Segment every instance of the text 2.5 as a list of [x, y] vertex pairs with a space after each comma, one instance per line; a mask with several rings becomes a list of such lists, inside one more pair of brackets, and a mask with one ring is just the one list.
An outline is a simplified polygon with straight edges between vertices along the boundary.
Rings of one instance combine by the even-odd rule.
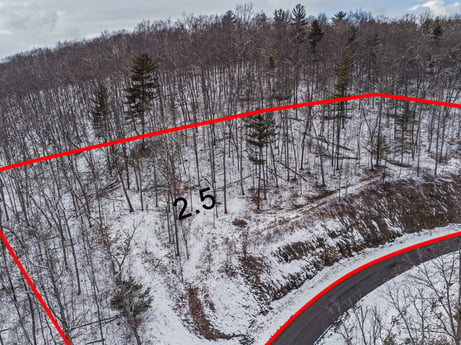
[[[214, 196], [210, 194], [204, 194], [211, 189], [208, 187], [203, 189], [199, 190], [200, 200], [205, 203], [201, 205], [203, 206], [202, 207], [207, 210], [211, 209], [215, 206], [216, 202]], [[193, 213], [183, 214], [186, 210], [187, 206], [187, 200], [184, 198], [180, 197], [175, 200], [174, 199], [173, 205], [174, 207], [178, 207], [178, 203], [183, 202], [181, 210], [180, 208], [178, 219], [182, 220], [189, 217], [193, 215]], [[201, 213], [199, 209], [198, 208], [195, 212], [196, 214]]]

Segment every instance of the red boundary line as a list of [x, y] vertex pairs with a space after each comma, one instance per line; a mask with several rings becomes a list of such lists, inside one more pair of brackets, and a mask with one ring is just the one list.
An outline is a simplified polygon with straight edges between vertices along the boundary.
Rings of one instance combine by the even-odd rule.
[[[148, 133], [84, 147], [40, 157], [29, 160], [0, 167], [0, 172], [44, 161], [101, 148], [129, 142], [160, 135], [227, 121], [245, 117], [264, 113], [333, 103], [377, 97], [436, 105], [451, 107], [461, 109], [461, 104], [422, 99], [418, 98], [379, 93], [378, 92], [323, 100], [260, 109], [203, 121]], [[66, 345], [72, 345], [69, 341], [50, 310], [43, 299], [12, 248], [1, 229], [0, 230], [0, 237], [29, 285], [42, 306], [64, 341]], [[286, 322], [269, 341], [266, 345], [271, 344], [280, 333], [300, 314], [324, 293], [357, 272], [367, 267], [361, 266], [363, 267], [353, 271], [336, 282], [319, 294]], [[451, 237], [448, 235], [443, 238], [427, 241], [422, 244], [410, 247], [397, 253], [416, 248], [421, 246]], [[391, 254], [382, 258], [369, 263], [368, 267], [393, 255]], [[458, 237], [461, 233], [454, 233]]]
[[61, 336], [64, 341], [66, 345], [71, 345], [70, 341], [69, 341], [55, 318], [43, 299], [29, 276], [18, 258], [15, 253], [13, 249], [7, 240], [2, 230], [0, 228], [0, 237], [20, 270], [25, 279], [39, 301], [48, 316]]
[[281, 333], [299, 316], [314, 303], [325, 294], [352, 276], [376, 264], [388, 259], [424, 246], [445, 240], [461, 236], [461, 231], [457, 232], [432, 239], [401, 249], [374, 260], [359, 267], [348, 273], [344, 276], [334, 282], [324, 289], [308, 302], [291, 317], [269, 340], [266, 345], [272, 344]]
[[88, 146], [37, 158], [0, 167], [0, 172], [31, 164], [56, 158], [84, 152], [96, 149], [129, 142], [160, 135], [208, 125], [259, 114], [283, 110], [327, 104], [352, 100], [356, 100], [374, 97], [378, 97], [399, 100], [444, 106], [456, 108], [461, 108], [461, 104], [422, 99], [418, 98], [378, 93], [370, 93], [366, 94], [345, 97], [316, 101], [266, 108], [222, 117], [189, 124], [134, 136]]

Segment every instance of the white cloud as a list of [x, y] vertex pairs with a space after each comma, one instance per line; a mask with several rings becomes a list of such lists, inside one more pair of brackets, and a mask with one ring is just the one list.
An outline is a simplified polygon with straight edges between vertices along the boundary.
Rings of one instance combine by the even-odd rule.
[[416, 13], [420, 14], [426, 12], [438, 16], [449, 16], [461, 12], [461, 6], [460, 2], [455, 2], [450, 4], [446, 4], [444, 0], [430, 0], [423, 3], [413, 6], [410, 10]]
[[92, 32], [90, 33], [88, 33], [84, 35], [84, 38], [87, 39], [92, 39], [97, 37], [101, 34], [100, 33]]
[[23, 31], [41, 29], [45, 28], [48, 29], [53, 29], [58, 19], [57, 11], [52, 9], [42, 7], [36, 4], [16, 2], [18, 3], [1, 3], [0, 20], [0, 30], [14, 31]]

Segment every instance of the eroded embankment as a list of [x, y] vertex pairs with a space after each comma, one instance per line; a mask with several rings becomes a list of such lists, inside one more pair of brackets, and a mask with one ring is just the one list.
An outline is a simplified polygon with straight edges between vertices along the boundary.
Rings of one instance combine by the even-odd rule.
[[[404, 234], [432, 228], [445, 226], [451, 223], [461, 223], [461, 177], [457, 176], [434, 177], [425, 176], [417, 180], [404, 180], [371, 185], [360, 191], [341, 198], [328, 198], [284, 216], [275, 217], [260, 227], [254, 227], [245, 221], [234, 221], [233, 225], [239, 228], [242, 233], [246, 232], [239, 257], [239, 267], [233, 267], [229, 276], [233, 279], [240, 275], [249, 287], [259, 306], [259, 310], [254, 310], [255, 317], [270, 310], [272, 301], [282, 298], [288, 293], [316, 275], [323, 268], [366, 248], [372, 248], [391, 241]], [[254, 342], [250, 326], [239, 335], [221, 331], [219, 325], [211, 321], [221, 317], [212, 309], [198, 313], [190, 310], [193, 325], [196, 333], [207, 339], [223, 339], [240, 338], [246, 345]], [[196, 295], [197, 299], [203, 298], [202, 305], [206, 305], [206, 297]], [[239, 301], [244, 307], [247, 301]], [[192, 306], [200, 305], [192, 302]]]
[[[461, 178], [457, 176], [448, 176], [435, 178], [431, 176], [425, 176], [418, 180], [405, 180], [380, 184], [348, 196], [333, 200], [323, 205], [306, 211], [303, 216], [286, 223], [280, 222], [279, 228], [272, 231], [284, 233], [288, 240], [272, 249], [269, 256], [247, 256], [241, 260], [241, 266], [248, 283], [252, 285], [264, 312], [272, 300], [279, 299], [311, 278], [325, 266], [328, 266], [365, 248], [370, 248], [391, 241], [405, 233], [410, 233], [447, 225], [451, 223], [461, 223]], [[290, 242], [290, 232], [298, 234]], [[305, 234], [305, 239], [300, 240], [299, 231]], [[312, 231], [320, 227], [325, 231]]]

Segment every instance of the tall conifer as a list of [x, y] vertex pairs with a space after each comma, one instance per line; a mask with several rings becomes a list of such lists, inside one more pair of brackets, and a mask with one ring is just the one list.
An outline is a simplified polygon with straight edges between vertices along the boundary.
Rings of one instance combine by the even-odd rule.
[[[247, 134], [247, 142], [249, 145], [249, 160], [258, 167], [258, 177], [257, 200], [257, 207], [259, 210], [260, 204], [261, 180], [262, 176], [262, 169], [266, 162], [264, 152], [264, 148], [268, 145], [273, 142], [276, 131], [275, 123], [272, 113], [253, 116], [248, 119], [246, 126], [249, 130]], [[264, 180], [264, 188], [265, 186], [265, 178]], [[265, 195], [265, 188], [264, 193]]]
[[125, 89], [126, 95], [126, 104], [128, 105], [128, 109], [126, 113], [126, 117], [129, 123], [131, 123], [137, 134], [140, 134], [135, 124], [140, 121], [141, 129], [141, 133], [145, 133], [146, 120], [146, 116], [151, 106], [151, 102], [158, 94], [158, 79], [155, 74], [158, 66], [148, 54], [143, 53], [134, 58], [131, 69], [130, 85]]

